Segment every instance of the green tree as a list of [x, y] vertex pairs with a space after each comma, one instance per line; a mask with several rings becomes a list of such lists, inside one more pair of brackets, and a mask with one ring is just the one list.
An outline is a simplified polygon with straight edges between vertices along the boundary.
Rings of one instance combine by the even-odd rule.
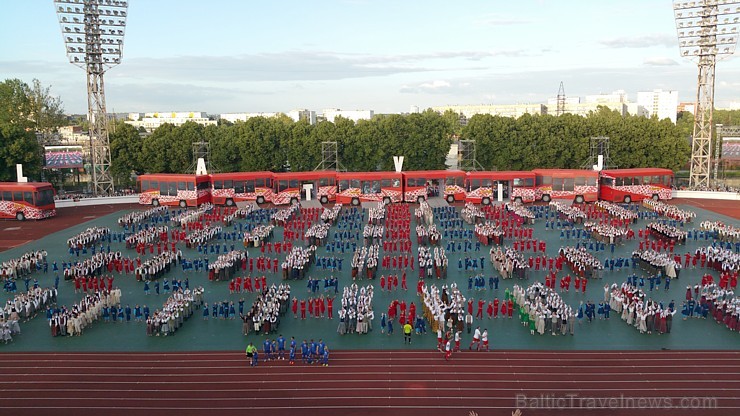
[[0, 180], [7, 181], [17, 181], [15, 164], [24, 164], [24, 173], [28, 178], [39, 179], [42, 165], [42, 150], [34, 131], [34, 122], [31, 118], [32, 111], [31, 104], [31, 90], [28, 85], [17, 79], [8, 79], [0, 84], [0, 162]]
[[136, 128], [119, 120], [115, 125], [115, 129], [111, 129], [110, 135], [111, 155], [111, 173], [118, 186], [132, 186], [131, 176], [132, 172], [139, 174], [145, 171], [140, 161], [142, 152], [143, 140]]

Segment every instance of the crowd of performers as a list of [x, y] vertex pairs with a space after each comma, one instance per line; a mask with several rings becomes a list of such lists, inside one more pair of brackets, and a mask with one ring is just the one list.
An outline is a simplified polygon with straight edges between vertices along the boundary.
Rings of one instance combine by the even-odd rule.
[[4, 280], [21, 278], [43, 268], [47, 264], [47, 252], [43, 250], [39, 250], [25, 253], [18, 258], [10, 259], [0, 263], [0, 279]]
[[669, 253], [655, 251], [651, 249], [646, 250], [636, 250], [632, 252], [633, 259], [638, 259], [640, 264], [646, 269], [653, 274], [658, 274], [658, 273], [671, 279], [676, 279], [680, 274], [681, 267], [680, 256], [677, 259]]
[[666, 306], [662, 303], [648, 298], [645, 292], [635, 285], [626, 282], [619, 286], [613, 284], [608, 292], [610, 307], [629, 325], [633, 326], [642, 334], [664, 334], [671, 333], [673, 317], [676, 312], [673, 302]]
[[720, 241], [731, 243], [740, 243], [740, 228], [734, 227], [734, 226], [717, 221], [704, 221], [700, 223], [700, 229], [712, 232], [714, 237]]
[[208, 267], [209, 273], [207, 278], [211, 281], [217, 280], [220, 281], [224, 281], [231, 280], [232, 277], [237, 274], [239, 270], [245, 271], [247, 267], [247, 252], [240, 250], [235, 250], [228, 253], [218, 256], [217, 260], [209, 263]]
[[150, 209], [142, 211], [135, 211], [124, 215], [117, 220], [118, 225], [127, 229], [130, 226], [141, 223], [146, 220], [148, 220], [156, 216], [161, 217], [167, 216], [165, 222], [169, 221], [169, 209], [165, 206], [161, 206], [157, 207], [154, 207]]
[[661, 201], [657, 201], [650, 199], [645, 199], [643, 202], [643, 207], [651, 210], [662, 216], [678, 221], [683, 224], [694, 221], [692, 220], [697, 216], [694, 212], [682, 209], [676, 206]]
[[574, 335], [575, 329], [575, 317], [572, 308], [565, 303], [558, 292], [540, 282], [536, 282], [525, 289], [515, 284], [511, 293], [519, 309], [519, 317], [522, 325], [529, 329], [532, 336], [536, 332], [540, 335], [547, 333], [554, 335]]
[[91, 227], [67, 240], [67, 246], [70, 248], [75, 248], [90, 247], [96, 244], [100, 240], [112, 232], [108, 227]]
[[287, 340], [281, 334], [275, 339], [266, 338], [262, 344], [262, 351], [250, 341], [246, 348], [246, 357], [251, 367], [259, 366], [260, 360], [268, 361], [279, 360], [285, 360], [287, 355], [289, 361], [289, 365], [294, 365], [297, 360], [298, 354], [300, 353], [301, 362], [305, 364], [319, 364], [323, 366], [329, 366], [329, 361], [330, 353], [329, 348], [322, 339], [315, 341], [312, 339], [308, 341], [304, 339], [299, 347], [294, 337], [291, 337], [286, 349]]
[[676, 243], [681, 244], [685, 243], [687, 238], [688, 233], [674, 226], [657, 222], [653, 222], [646, 225], [647, 234], [671, 243], [676, 244]]
[[204, 287], [197, 287], [192, 289], [186, 289], [181, 287], [174, 291], [163, 304], [161, 308], [154, 311], [150, 316], [146, 318], [146, 334], [149, 336], [165, 336], [174, 335], [177, 330], [182, 327], [183, 323], [193, 315], [194, 311], [204, 305], [203, 295], [204, 291]]
[[287, 255], [285, 260], [282, 264], [283, 279], [303, 279], [307, 273], [308, 269], [316, 260], [316, 245], [311, 245], [307, 247], [293, 246]]
[[87, 294], [77, 303], [68, 308], [65, 305], [60, 308], [55, 308], [47, 318], [48, 318], [52, 336], [80, 336], [89, 325], [103, 317], [103, 313], [104, 307], [111, 307], [117, 305], [120, 310], [121, 289], [115, 288], [110, 291], [106, 289]]
[[5, 304], [0, 310], [0, 338], [5, 343], [12, 341], [12, 337], [21, 333], [20, 322], [26, 322], [35, 317], [39, 312], [56, 304], [58, 292], [56, 288], [42, 288], [35, 284], [35, 287], [24, 293], [18, 294], [11, 299], [8, 299]]
[[136, 269], [136, 278], [138, 281], [145, 280], [149, 281], [156, 280], [162, 277], [178, 266], [182, 259], [182, 252], [179, 250], [175, 252], [167, 251], [143, 261]]
[[499, 246], [497, 247], [492, 247], [490, 251], [490, 259], [496, 269], [499, 272], [503, 279], [507, 279], [515, 277], [519, 279], [524, 279], [526, 276], [526, 270], [529, 266], [520, 252], [508, 247], [504, 250]]
[[708, 282], [703, 279], [701, 287], [696, 285], [692, 294], [692, 288], [688, 285], [686, 293], [686, 299], [683, 303], [682, 308], [683, 321], [689, 318], [701, 318], [705, 319], [711, 316], [717, 323], [725, 326], [729, 331], [740, 332], [740, 297], [736, 296], [734, 290], [729, 290], [713, 282], [710, 274]]
[[591, 253], [583, 247], [578, 248], [570, 246], [565, 247], [561, 247], [558, 252], [560, 256], [576, 275], [582, 278], [596, 278], [600, 277], [600, 271], [604, 269], [604, 265]]
[[355, 283], [344, 287], [341, 299], [341, 307], [337, 312], [338, 322], [337, 332], [341, 335], [356, 333], [359, 334], [366, 334], [372, 330], [372, 321], [374, 318], [373, 303], [373, 285], [359, 286]]
[[277, 331], [280, 325], [281, 319], [287, 312], [291, 299], [291, 285], [282, 283], [278, 285], [273, 284], [268, 287], [262, 286], [262, 291], [253, 303], [251, 308], [247, 313], [240, 316], [243, 324], [242, 329], [244, 335], [247, 335], [252, 329], [256, 335], [261, 333], [266, 335]]

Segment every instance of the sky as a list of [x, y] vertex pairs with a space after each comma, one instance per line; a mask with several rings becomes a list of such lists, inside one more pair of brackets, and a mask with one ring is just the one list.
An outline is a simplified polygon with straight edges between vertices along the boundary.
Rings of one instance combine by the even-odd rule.
[[[695, 101], [697, 64], [680, 56], [671, 0], [456, 0], [343, 0], [297, 1], [213, 0], [209, 2], [189, 0], [130, 0], [122, 63], [104, 74], [108, 112], [203, 111], [212, 114], [231, 112], [286, 112], [300, 107], [319, 111], [327, 107], [348, 110], [370, 109], [378, 113], [408, 112], [412, 105], [424, 108], [443, 105], [541, 103], [557, 95], [561, 80], [568, 97], [625, 90], [634, 102], [638, 91], [658, 89], [678, 90], [680, 101]], [[6, 1], [0, 17], [0, 79], [18, 78], [30, 84], [35, 77], [61, 98], [67, 113], [87, 113], [85, 71], [69, 63], [52, 0]], [[722, 108], [740, 100], [740, 57], [733, 56], [717, 65], [715, 105]]]

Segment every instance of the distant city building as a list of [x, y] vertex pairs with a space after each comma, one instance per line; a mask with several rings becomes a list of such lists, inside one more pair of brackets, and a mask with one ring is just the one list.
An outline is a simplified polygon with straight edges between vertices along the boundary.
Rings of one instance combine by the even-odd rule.
[[374, 114], [374, 110], [352, 110], [330, 109], [323, 109], [323, 119], [327, 121], [334, 122], [336, 117], [342, 117], [356, 122], [360, 120], [369, 120], [373, 118]]
[[659, 119], [669, 118], [675, 125], [678, 111], [678, 91], [665, 91], [661, 89], [657, 89], [652, 91], [642, 91], [637, 93], [637, 103], [645, 108], [650, 117], [655, 116]]
[[411, 105], [410, 108], [409, 113], [412, 114], [420, 113], [420, 109], [419, 106], [415, 105]]
[[209, 119], [205, 112], [155, 112], [153, 113], [129, 113], [128, 118], [125, 122], [137, 128], [142, 127], [150, 132], [165, 124], [171, 124], [179, 127], [187, 122], [194, 122], [203, 125], [215, 125], [217, 121]]
[[304, 109], [298, 109], [296, 110], [292, 110], [286, 113], [278, 112], [268, 112], [246, 113], [228, 113], [220, 114], [220, 119], [234, 123], [238, 121], [245, 121], [250, 118], [257, 117], [262, 117], [269, 118], [284, 115], [290, 118], [294, 121], [297, 122], [301, 120], [305, 120], [309, 122], [309, 124], [316, 124], [316, 112]]
[[479, 114], [486, 114], [507, 117], [512, 117], [517, 118], [525, 114], [538, 114], [540, 115], [547, 114], [547, 107], [542, 104], [524, 104], [502, 105], [487, 105], [452, 105], [431, 107], [432, 110], [441, 114], [447, 111], [452, 111], [461, 115], [468, 120], [473, 116]]
[[604, 94], [588, 95], [584, 98], [586, 103], [628, 103], [627, 93], [623, 90], [618, 90], [608, 94]]
[[[581, 102], [580, 97], [565, 97], [564, 103], [567, 104], [578, 104]], [[556, 97], [550, 97], [547, 101], [547, 106], [549, 107], [556, 108], [558, 102], [558, 98]]]
[[677, 113], [686, 112], [690, 112], [688, 113], [694, 114], [695, 103], [693, 102], [680, 102], [677, 107]]
[[[627, 103], [621, 102], [581, 102], [573, 104], [570, 104], [566, 101], [564, 108], [564, 113], [573, 114], [586, 117], [589, 113], [598, 111], [601, 106], [611, 110], [617, 111], [620, 115], [624, 116], [628, 114], [628, 107]], [[557, 106], [555, 105], [547, 105], [547, 113], [552, 115], [556, 114]]]

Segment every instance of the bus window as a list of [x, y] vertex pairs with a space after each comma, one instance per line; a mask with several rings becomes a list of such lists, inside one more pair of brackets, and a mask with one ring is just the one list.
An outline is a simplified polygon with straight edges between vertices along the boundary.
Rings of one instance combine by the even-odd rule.
[[537, 176], [536, 178], [536, 182], [537, 186], [546, 185], [551, 185], [552, 183], [552, 177], [550, 176]]
[[142, 181], [141, 182], [141, 190], [142, 192], [146, 191], [150, 189], [149, 186], [149, 182], [148, 180], [144, 180]]
[[612, 178], [606, 177], [601, 177], [601, 185], [608, 186], [614, 186], [614, 181], [616, 181]]
[[392, 183], [393, 182], [389, 179], [382, 179], [381, 182], [381, 187], [386, 188], [387, 188], [391, 187]]
[[645, 176], [643, 179], [643, 183], [644, 185], [648, 185], [652, 183], [651, 180], [651, 176]]
[[594, 176], [592, 177], [587, 177], [586, 180], [586, 185], [589, 186], [593, 187], [597, 186], [598, 179], [599, 178]]
[[563, 178], [553, 178], [552, 181], [552, 188], [554, 191], [558, 191], [563, 190]]
[[224, 189], [232, 189], [233, 187], [233, 180], [224, 180]]
[[348, 189], [349, 185], [349, 182], [346, 180], [340, 180], [339, 183], [339, 190], [340, 192], [345, 190]]
[[471, 190], [474, 190], [480, 188], [481, 184], [481, 181], [478, 179], [473, 179], [471, 182]]
[[662, 183], [661, 176], [652, 176], [651, 179], [651, 184], [660, 184]]
[[254, 193], [256, 190], [255, 185], [255, 181], [253, 180], [247, 180], [245, 181], [244, 182], [244, 192], [247, 193]]
[[185, 191], [186, 189], [186, 183], [183, 181], [178, 181], [177, 184], [177, 190], [180, 191]]
[[3, 191], [2, 194], [2, 200], [7, 201], [12, 201], [12, 192], [8, 191]]
[[151, 190], [158, 190], [159, 188], [158, 181], [151, 181], [148, 188], [146, 189]]
[[393, 179], [392, 180], [392, 186], [397, 188], [400, 187], [400, 179], [395, 178]]
[[614, 179], [615, 186], [624, 186], [625, 184], [625, 178], [621, 177], [618, 177]]
[[292, 189], [300, 188], [300, 181], [298, 180], [293, 179], [289, 181], [289, 187]]
[[54, 202], [53, 199], [54, 192], [50, 189], [44, 189], [35, 194], [35, 198], [36, 202], [36, 206], [44, 206], [52, 204]]
[[526, 178], [525, 181], [525, 186], [528, 187], [533, 187], [534, 185], [534, 178]]
[[361, 181], [357, 179], [352, 179], [349, 181], [350, 187], [350, 188], [361, 189]]
[[288, 187], [288, 181], [286, 180], [279, 180], [278, 183], [278, 192], [280, 192], [286, 190]]
[[586, 185], [586, 177], [576, 177], [575, 180], [575, 186], [582, 186]]
[[490, 179], [483, 179], [481, 183], [482, 183], [482, 186], [488, 188], [492, 187], [493, 183], [494, 182]]
[[672, 176], [668, 175], [667, 175], [663, 177], [663, 184], [667, 187], [672, 187]]
[[518, 178], [514, 178], [513, 181], [513, 186], [516, 187], [522, 186], [523, 180], [524, 179]]
[[166, 182], [160, 181], [159, 185], [160, 195], [166, 196], [169, 195], [168, 190], [168, 183]]
[[329, 186], [329, 179], [325, 177], [321, 177], [320, 179], [319, 177], [319, 186]]
[[190, 191], [194, 191], [195, 189], [195, 184], [192, 182], [187, 182], [186, 185], [187, 190]]
[[380, 193], [381, 191], [381, 187], [380, 180], [375, 180], [373, 181], [372, 182], [372, 193]]
[[209, 181], [203, 181], [205, 182], [201, 182], [197, 183], [197, 189], [200, 190], [209, 190], [211, 186]]
[[169, 191], [169, 195], [172, 196], [177, 196], [178, 194], [178, 187], [176, 182], [169, 182], [168, 185]]
[[330, 176], [329, 181], [330, 186], [334, 186], [335, 184], [335, 178], [331, 177]]
[[234, 181], [234, 189], [235, 193], [244, 193], [245, 186], [245, 182], [243, 181]]
[[215, 180], [213, 183], [213, 188], [218, 190], [223, 189], [223, 181], [221, 180]]
[[565, 191], [574, 191], [574, 182], [575, 182], [574, 178], [564, 178], [563, 189]]
[[[256, 178], [254, 182], [256, 187], [265, 187], [265, 179], [263, 178]], [[269, 187], [271, 187], [271, 185], [266, 185]]]
[[642, 185], [642, 177], [634, 177], [633, 180], [633, 185]]
[[23, 194], [24, 202], [25, 202], [31, 205], [35, 205], [34, 204], [33, 192], [29, 191], [24, 191]]
[[423, 187], [421, 186], [426, 186], [427, 182], [428, 181], [424, 178], [417, 178], [417, 182], [416, 180], [417, 185], [415, 186]]
[[19, 202], [20, 202], [24, 199], [23, 198], [22, 192], [18, 191], [14, 191], [13, 194], [13, 200]]

